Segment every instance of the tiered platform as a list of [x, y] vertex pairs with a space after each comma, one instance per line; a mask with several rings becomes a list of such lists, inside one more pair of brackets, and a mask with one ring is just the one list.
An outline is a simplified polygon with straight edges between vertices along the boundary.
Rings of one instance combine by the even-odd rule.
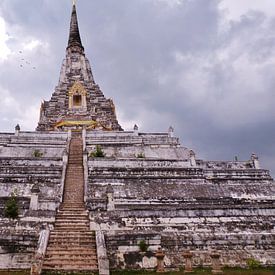
[[[17, 134], [0, 134], [0, 245], [1, 249], [0, 264], [0, 268], [29, 268], [37, 245], [39, 234], [42, 228], [53, 223], [55, 219], [55, 212], [62, 196], [62, 178], [63, 162], [62, 157], [66, 154], [67, 138], [67, 133], [49, 133], [37, 135], [37, 132], [21, 132]], [[19, 219], [13, 221], [4, 217], [4, 208], [7, 200], [12, 193], [16, 194], [19, 208]], [[30, 203], [33, 192], [37, 192], [39, 203], [36, 210], [31, 210]]]
[[[194, 152], [180, 145], [177, 138], [172, 137], [168, 134], [147, 134], [132, 132], [122, 133], [89, 133], [86, 137], [88, 152], [93, 151], [96, 144], [100, 145], [105, 154], [105, 158], [96, 158], [90, 157], [88, 161], [88, 205], [92, 213], [94, 227], [103, 229], [107, 237], [107, 248], [112, 267], [141, 268], [150, 267], [147, 261], [131, 261], [139, 252], [139, 240], [145, 240], [149, 245], [149, 250], [155, 250], [160, 246], [166, 250], [168, 266], [173, 267], [182, 264], [182, 252], [187, 249], [192, 250], [196, 256], [194, 260], [197, 265], [208, 264], [210, 260], [209, 251], [214, 248], [219, 250], [226, 265], [244, 265], [248, 257], [264, 260], [268, 265], [274, 261], [274, 251], [272, 245], [274, 238], [274, 223], [275, 219], [274, 204], [275, 185], [268, 171], [260, 168], [255, 155], [249, 161], [205, 161], [194, 158]], [[121, 258], [123, 254], [124, 260], [121, 267]]]

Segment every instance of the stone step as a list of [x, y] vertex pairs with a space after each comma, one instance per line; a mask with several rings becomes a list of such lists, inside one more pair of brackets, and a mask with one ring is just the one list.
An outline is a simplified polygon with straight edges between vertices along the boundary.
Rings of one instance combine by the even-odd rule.
[[88, 217], [88, 213], [84, 210], [77, 212], [72, 211], [68, 210], [67, 209], [65, 213], [65, 210], [60, 210], [62, 211], [57, 212], [56, 217], [62, 216], [66, 216], [71, 217], [71, 216], [80, 217], [81, 220], [84, 217]]
[[59, 216], [61, 217], [56, 218], [56, 222], [55, 224], [65, 223], [68, 224], [68, 223], [73, 224], [75, 225], [79, 223], [79, 224], [83, 224], [83, 223], [87, 224], [88, 223], [89, 225], [89, 221], [88, 217], [83, 217], [81, 220], [78, 216], [72, 217], [63, 217]]
[[64, 241], [62, 240], [58, 241], [58, 240], [51, 241], [50, 239], [49, 244], [49, 245], [59, 247], [63, 247], [66, 251], [66, 249], [70, 249], [71, 246], [87, 248], [96, 248], [96, 242], [92, 243], [91, 240], [84, 241], [80, 241], [74, 240], [76, 241], [71, 241], [67, 240], [65, 241], [66, 245], [64, 245]]
[[70, 264], [74, 264], [74, 263], [78, 265], [82, 263], [82, 264], [86, 264], [90, 265], [97, 266], [97, 260], [96, 256], [92, 257], [77, 257], [70, 255], [66, 255], [63, 257], [57, 257], [45, 258], [44, 260], [44, 264], [51, 264], [56, 265], [57, 263], [60, 264], [66, 264], [66, 265]]
[[80, 217], [78, 218], [82, 219], [82, 217], [87, 217], [88, 219], [88, 213], [82, 213], [84, 212], [80, 213], [79, 211], [79, 214], [75, 214], [74, 210], [70, 211], [72, 210], [66, 210], [66, 213], [62, 212], [58, 212], [57, 216], [55, 217], [61, 217], [59, 216], [66, 217], [73, 217], [71, 216]]
[[64, 224], [59, 223], [55, 225], [55, 229], [57, 230], [61, 230], [61, 229], [65, 231], [78, 230], [89, 230], [89, 226], [88, 222], [87, 224], [80, 224], [78, 225], [70, 223]]
[[75, 216], [81, 216], [79, 217], [85, 216], [85, 217], [87, 216], [88, 218], [88, 212], [87, 212], [84, 210], [80, 211], [76, 213], [77, 212], [67, 211], [62, 210], [57, 212], [57, 218], [60, 214], [61, 215], [67, 216], [66, 215], [70, 216], [74, 215]]
[[[70, 178], [70, 179], [66, 181], [66, 184], [65, 193], [68, 188], [74, 189], [70, 191], [77, 191], [79, 195], [79, 193], [83, 193], [83, 191], [82, 186], [84, 182], [84, 179], [79, 177], [73, 177], [75, 178]], [[75, 189], [78, 187], [79, 187], [79, 189]]]
[[59, 249], [65, 250], [72, 245], [79, 249], [80, 248], [86, 248], [84, 249], [92, 248], [96, 248], [96, 241], [92, 241], [91, 239], [75, 240], [68, 240], [64, 241], [63, 239], [56, 239], [54, 240], [49, 240], [49, 244], [51, 247], [55, 247], [56, 249], [60, 248]]
[[67, 177], [66, 182], [74, 182], [76, 180], [81, 180], [83, 177], [83, 172], [73, 171], [68, 171], [66, 177]]
[[63, 212], [70, 213], [68, 212], [73, 213], [79, 213], [85, 211], [84, 207], [80, 207], [68, 206], [64, 206], [58, 211], [62, 212], [65, 211]]
[[92, 245], [96, 244], [96, 240], [94, 239], [90, 236], [85, 236], [79, 237], [75, 236], [67, 237], [68, 238], [64, 237], [56, 236], [51, 236], [49, 240], [49, 243], [56, 243], [56, 242], [64, 244], [71, 243], [78, 243], [78, 246], [82, 246], [82, 244], [87, 244], [87, 243]]
[[66, 211], [70, 211], [68, 210], [73, 211], [80, 211], [78, 212], [83, 211], [85, 211], [84, 204], [83, 206], [79, 205], [80, 206], [75, 205], [65, 204], [59, 208], [61, 209], [59, 210], [64, 211], [62, 210]]
[[[67, 203], [69, 202], [64, 201], [62, 206], [60, 207], [59, 212], [65, 211], [69, 211], [67, 209], [71, 208], [72, 209], [75, 211], [76, 210], [79, 212], [75, 212], [78, 214], [80, 212], [85, 213], [86, 209], [85, 208], [84, 203], [80, 204], [77, 204], [73, 202], [71, 203]], [[66, 210], [63, 210], [64, 209]]]
[[78, 230], [82, 229], [85, 230], [83, 229], [89, 230], [89, 223], [78, 224], [66, 223], [67, 224], [62, 223], [58, 223], [54, 225], [56, 230], [60, 229], [64, 229], [64, 231], [74, 230]]
[[80, 251], [52, 251], [46, 254], [45, 258], [48, 257], [53, 257], [57, 256], [58, 257], [62, 257], [66, 258], [66, 257], [70, 258], [83, 256], [83, 258], [88, 257], [93, 257], [94, 259], [98, 258], [96, 256], [96, 249], [94, 248], [95, 249], [91, 252], [92, 251], [87, 252], [83, 251], [84, 252]]
[[71, 240], [76, 239], [74, 240], [83, 239], [88, 240], [92, 242], [93, 243], [95, 243], [95, 239], [94, 236], [90, 235], [79, 235], [79, 236], [70, 234], [66, 234], [66, 236], [62, 236], [61, 234], [53, 234], [55, 235], [51, 235], [50, 240], [58, 240], [56, 239], [63, 240]]
[[95, 248], [93, 247], [84, 247], [80, 246], [76, 247], [72, 247], [68, 250], [64, 249], [64, 247], [62, 246], [54, 247], [56, 246], [49, 246], [47, 249], [47, 250], [46, 254], [51, 253], [57, 253], [62, 254], [67, 253], [78, 254], [85, 253], [83, 254], [90, 252], [93, 256], [94, 254]]
[[65, 230], [63, 231], [78, 230], [82, 229], [85, 230], [89, 230], [89, 226], [88, 222], [87, 224], [83, 224], [75, 225], [77, 224], [68, 223], [64, 224], [58, 223], [59, 224], [55, 224], [55, 228], [56, 230], [61, 229]]
[[83, 174], [84, 168], [82, 172], [80, 171], [75, 171], [71, 170], [67, 171], [66, 176], [66, 182], [70, 181], [72, 178], [74, 179], [78, 178], [79, 179], [83, 178]]
[[[74, 272], [80, 272], [87, 271], [96, 272], [98, 271], [98, 267], [96, 266], [91, 266], [93, 267], [88, 266], [84, 266], [82, 265], [78, 267], [76, 266], [65, 266], [59, 267], [58, 266], [58, 270], [69, 272], [67, 273]], [[44, 267], [43, 265], [43, 270], [47, 271], [48, 270], [56, 270], [57, 268], [55, 267], [45, 265]], [[91, 275], [93, 274], [89, 272], [89, 275]], [[94, 274], [96, 274], [95, 272]]]
[[[85, 209], [84, 206], [69, 206], [69, 205], [65, 207], [65, 210], [72, 210], [70, 209], [77, 210], [82, 210], [80, 209], [84, 210]], [[68, 195], [66, 195], [65, 197], [64, 195], [64, 200], [65, 202], [68, 201], [74, 201], [76, 198], [77, 197], [73, 197], [73, 200], [72, 200], [72, 196]], [[63, 207], [62, 209], [64, 209]], [[81, 198], [82, 200], [82, 197]]]
[[76, 232], [77, 230], [82, 231], [88, 230], [90, 229], [88, 225], [84, 225], [78, 226], [79, 227], [73, 226], [68, 224], [67, 226], [59, 226], [61, 225], [55, 226], [54, 230], [55, 229], [57, 231], [63, 230], [64, 232], [65, 233], [69, 231], [71, 231]]
[[61, 207], [59, 208], [58, 213], [65, 211], [69, 211], [67, 210], [62, 210], [65, 208], [74, 208], [72, 209], [77, 210], [76, 213], [77, 214], [82, 213], [80, 212], [84, 213], [87, 212], [85, 208], [84, 203], [80, 204], [77, 204], [73, 202], [70, 203], [64, 200], [64, 201]]
[[[73, 183], [81, 181], [83, 184], [83, 173], [80, 174], [82, 175], [79, 175], [74, 172], [70, 173], [67, 173], [66, 180], [66, 187], [70, 186], [73, 187], [69, 184], [72, 183]], [[82, 183], [80, 186], [80, 184], [76, 186], [75, 184], [74, 187], [78, 187], [82, 188]]]
[[93, 237], [93, 238], [95, 237], [95, 233], [90, 231], [84, 232], [77, 232], [79, 231], [71, 232], [66, 232], [66, 236], [59, 231], [57, 231], [53, 230], [52, 232], [51, 230], [51, 236], [56, 236], [67, 237], [71, 238], [69, 237], [77, 237], [81, 236], [82, 238], [82, 236], [87, 237], [85, 236], [89, 237]]
[[75, 214], [75, 212], [73, 211], [72, 211], [69, 213], [58, 212], [56, 215], [57, 220], [58, 219], [61, 218], [72, 218], [80, 220], [88, 219], [88, 213], [86, 213], [84, 212]]
[[[76, 190], [76, 187], [81, 186], [82, 186], [84, 181], [82, 179], [76, 178], [78, 179], [72, 179], [69, 181], [67, 181], [67, 185], [65, 189], [65, 194], [63, 195], [83, 195], [83, 190], [81, 189]], [[77, 194], [76, 192], [77, 190]]]
[[97, 270], [98, 267], [96, 261], [91, 261], [87, 262], [83, 261], [78, 261], [75, 263], [72, 262], [74, 261], [68, 261], [68, 260], [63, 262], [57, 261], [45, 261], [43, 270], [44, 269], [48, 268], [49, 269], [51, 268], [57, 270], [62, 270], [66, 269], [71, 270], [76, 270], [80, 268], [81, 272], [85, 267], [85, 270]]
[[43, 265], [43, 269], [51, 269], [74, 270], [78, 270], [76, 269], [85, 270], [97, 270], [97, 263], [96, 261], [92, 261], [86, 262], [85, 260], [83, 261], [77, 261], [75, 262], [67, 260], [68, 261], [61, 262], [63, 261], [45, 261]]
[[53, 245], [53, 244], [49, 246], [49, 251], [48, 249], [46, 255], [81, 255], [86, 256], [88, 255], [93, 256], [97, 255], [96, 251], [96, 247], [93, 243], [93, 245], [85, 246], [87, 245], [78, 246], [74, 246], [72, 250], [72, 246], [68, 251], [68, 246], [58, 245]]
[[77, 216], [76, 216], [73, 218], [63, 217], [61, 216], [56, 219], [56, 223], [55, 224], [65, 223], [78, 224], [89, 223], [89, 219], [86, 217], [80, 218]]
[[73, 206], [77, 205], [78, 206], [82, 206], [83, 208], [81, 209], [85, 210], [84, 203], [84, 202], [82, 199], [81, 201], [69, 202], [63, 202], [61, 206], [61, 208], [65, 206]]
[[[70, 187], [70, 188], [74, 188], [78, 187], [81, 188], [77, 191], [79, 192], [84, 191], [82, 190], [82, 186], [84, 182], [83, 176], [79, 177], [81, 176], [72, 175], [70, 179], [66, 180], [66, 186], [65, 190]], [[66, 176], [69, 177], [69, 175]]]
[[[83, 155], [82, 154], [78, 155], [74, 154], [75, 155], [69, 155], [68, 157], [68, 161], [73, 160], [80, 160], [82, 163], [83, 160]], [[80, 162], [79, 165], [76, 165], [77, 168], [79, 168], [83, 167]], [[69, 167], [72, 165], [68, 165]]]
[[75, 207], [65, 206], [67, 207], [62, 207], [59, 211], [58, 213], [63, 213], [67, 214], [74, 213], [78, 214], [79, 213], [83, 213], [85, 210], [84, 211], [83, 207]]
[[61, 214], [57, 214], [56, 216], [56, 220], [60, 221], [64, 220], [71, 221], [89, 221], [89, 219], [87, 214], [79, 215], [72, 214], [72, 215]]
[[60, 225], [64, 224], [65, 225], [69, 225], [69, 224], [73, 226], [76, 226], [76, 230], [78, 225], [81, 226], [85, 225], [89, 225], [89, 223], [90, 223], [88, 219], [79, 220], [73, 219], [63, 218], [65, 219], [59, 218], [58, 218], [55, 223], [55, 225]]
[[69, 160], [68, 158], [69, 162], [71, 160], [76, 160], [83, 161], [83, 156], [81, 155], [69, 155]]
[[97, 259], [96, 255], [82, 255], [84, 254], [78, 255], [70, 255], [72, 254], [65, 255], [61, 255], [53, 254], [55, 255], [50, 255], [45, 257], [44, 259], [48, 261], [46, 262], [55, 261], [74, 261], [72, 262], [77, 261], [83, 260], [88, 261], [94, 261], [92, 262], [96, 263]]
[[74, 212], [77, 214], [81, 214], [88, 213], [88, 212], [85, 208], [84, 203], [80, 204], [67, 203], [66, 201], [64, 202], [63, 203], [59, 209], [57, 213], [61, 213], [65, 212], [63, 213], [69, 212], [69, 210], [62, 210], [62, 208], [68, 207], [72, 207], [77, 208], [78, 211]]
[[87, 259], [85, 258], [81, 259], [77, 259], [73, 261], [72, 261], [69, 259], [50, 259], [46, 258], [44, 262], [45, 266], [46, 265], [48, 264], [57, 266], [58, 265], [63, 265], [67, 264], [74, 265], [92, 265], [96, 266], [97, 265], [97, 261], [94, 259]]
[[51, 236], [49, 240], [49, 243], [78, 243], [80, 245], [90, 243], [90, 244], [94, 244], [97, 242], [90, 237], [91, 236], [85, 237], [86, 236], [80, 237], [75, 237], [75, 236], [70, 238], [68, 237], [62, 237], [64, 238], [57, 236]]
[[79, 223], [67, 222], [62, 222], [64, 221], [59, 222], [57, 221], [54, 226], [55, 226], [55, 228], [65, 227], [64, 228], [64, 229], [69, 228], [75, 229], [73, 230], [76, 231], [81, 228], [89, 228], [89, 224], [91, 224], [87, 221], [88, 222], [81, 222], [83, 223], [77, 222]]
[[88, 229], [86, 228], [80, 228], [76, 231], [75, 228], [68, 228], [63, 230], [62, 228], [56, 228], [54, 229], [56, 232], [60, 232], [60, 235], [63, 231], [63, 234], [67, 234], [71, 232], [81, 232], [82, 233], [88, 231]]

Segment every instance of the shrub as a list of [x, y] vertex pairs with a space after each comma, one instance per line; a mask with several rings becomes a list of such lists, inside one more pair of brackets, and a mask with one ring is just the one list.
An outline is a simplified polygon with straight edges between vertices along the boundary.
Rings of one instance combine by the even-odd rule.
[[148, 249], [149, 245], [143, 240], [141, 240], [138, 245], [139, 245], [139, 248], [141, 252], [146, 252]]
[[19, 213], [18, 208], [17, 200], [15, 195], [13, 193], [10, 198], [9, 198], [5, 204], [4, 215], [6, 218], [10, 218], [14, 219], [18, 218]]
[[33, 152], [33, 156], [37, 158], [39, 158], [43, 156], [43, 154], [40, 150], [36, 150]]
[[257, 260], [253, 258], [248, 258], [246, 261], [247, 265], [249, 269], [256, 269], [261, 267], [261, 265], [260, 261]]
[[99, 158], [105, 157], [105, 155], [100, 145], [96, 145], [95, 151], [91, 152], [90, 156], [92, 157]]
[[139, 153], [138, 155], [137, 153], [137, 158], [145, 158], [145, 157], [144, 153]]

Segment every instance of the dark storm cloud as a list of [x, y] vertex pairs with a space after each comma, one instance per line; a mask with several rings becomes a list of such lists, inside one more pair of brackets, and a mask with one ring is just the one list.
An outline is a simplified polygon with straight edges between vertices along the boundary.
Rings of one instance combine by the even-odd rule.
[[[258, 11], [249, 11], [236, 21], [225, 21], [226, 12], [218, 7], [221, 1], [189, 0], [176, 1], [168, 0], [102, 0], [100, 1], [78, 1], [78, 14], [81, 34], [86, 53], [90, 60], [95, 78], [107, 97], [112, 97], [117, 105], [119, 119], [128, 127], [135, 122], [140, 125], [142, 131], [166, 131], [170, 125], [175, 126], [176, 134], [181, 137], [183, 145], [194, 148], [200, 157], [211, 159], [233, 159], [236, 155], [241, 159], [248, 159], [253, 152], [259, 154], [264, 166], [273, 170], [275, 149], [273, 139], [275, 132], [274, 120], [275, 116], [274, 104], [275, 72], [275, 19]], [[1, 130], [12, 130], [16, 121], [32, 120], [32, 129], [36, 124], [35, 110], [43, 97], [48, 100], [58, 80], [58, 76], [67, 41], [70, 12], [70, 1], [60, 0], [3, 0], [0, 5], [0, 16], [5, 20], [7, 30], [12, 38], [8, 42], [9, 48], [15, 53], [2, 63], [0, 60], [0, 89], [15, 100], [19, 110], [14, 112], [8, 107], [0, 112], [2, 117]], [[23, 69], [18, 66], [19, 48], [33, 40], [38, 40], [42, 43], [32, 50], [24, 50], [24, 56], [36, 66], [36, 70], [27, 67]], [[32, 112], [26, 111], [27, 106], [33, 106]], [[6, 106], [13, 105], [12, 99]]]

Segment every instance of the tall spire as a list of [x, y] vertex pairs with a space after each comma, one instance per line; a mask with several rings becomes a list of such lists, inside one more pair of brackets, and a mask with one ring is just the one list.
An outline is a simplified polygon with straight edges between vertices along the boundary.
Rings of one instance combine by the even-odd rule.
[[70, 30], [69, 36], [68, 45], [67, 49], [76, 47], [80, 47], [83, 51], [84, 50], [81, 40], [78, 25], [77, 14], [76, 9], [76, 5], [74, 0], [73, 2], [72, 13], [71, 17]]

